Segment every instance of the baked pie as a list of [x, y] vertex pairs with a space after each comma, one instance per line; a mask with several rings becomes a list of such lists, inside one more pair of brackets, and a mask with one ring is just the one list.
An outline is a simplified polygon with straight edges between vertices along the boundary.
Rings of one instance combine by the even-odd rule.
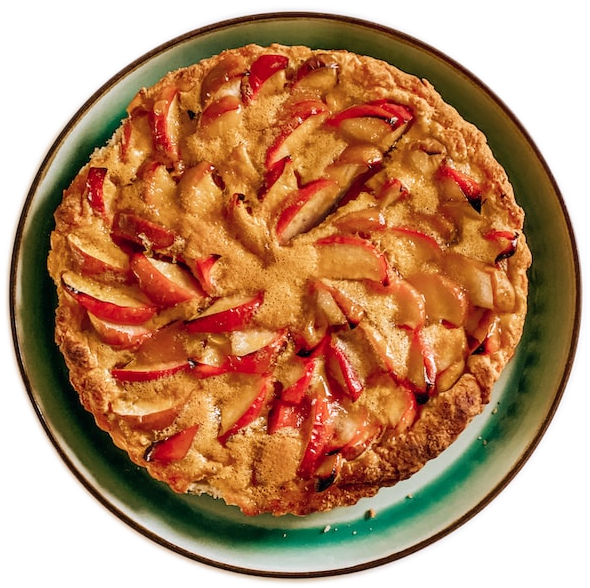
[[523, 234], [523, 215], [504, 170], [494, 158], [483, 134], [443, 101], [431, 85], [384, 62], [345, 51], [320, 51], [301, 46], [247, 45], [170, 73], [152, 87], [141, 89], [128, 106], [128, 114], [108, 144], [95, 151], [67, 189], [56, 213], [47, 267], [57, 287], [56, 338], [82, 404], [131, 460], [179, 493], [208, 493], [238, 507], [246, 514], [305, 514], [351, 504], [412, 475], [449, 446], [490, 400], [492, 387], [516, 349], [526, 316], [527, 270], [532, 259]]

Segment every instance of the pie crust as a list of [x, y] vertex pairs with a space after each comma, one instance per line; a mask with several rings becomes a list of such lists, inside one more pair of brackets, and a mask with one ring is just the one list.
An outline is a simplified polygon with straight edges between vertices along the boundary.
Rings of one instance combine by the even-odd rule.
[[238, 507], [246, 514], [305, 514], [351, 504], [407, 478], [446, 449], [489, 402], [493, 386], [518, 345], [526, 315], [527, 271], [532, 259], [522, 230], [524, 217], [504, 170], [495, 159], [483, 134], [446, 103], [430, 84], [381, 61], [344, 51], [320, 51], [302, 47], [247, 45], [170, 73], [149, 89], [141, 89], [129, 105], [127, 117], [106, 146], [95, 151], [67, 189], [56, 213], [47, 267], [57, 287], [56, 338], [82, 404], [131, 460], [179, 493], [208, 493]]

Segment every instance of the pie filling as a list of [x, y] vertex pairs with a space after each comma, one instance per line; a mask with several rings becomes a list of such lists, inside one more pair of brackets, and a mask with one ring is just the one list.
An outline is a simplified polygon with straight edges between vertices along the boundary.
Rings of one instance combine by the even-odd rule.
[[343, 52], [323, 52], [277, 45], [266, 48], [248, 45], [170, 74], [152, 88], [141, 90], [128, 107], [128, 115], [107, 147], [96, 151], [65, 192], [57, 214], [48, 267], [59, 291], [56, 336], [83, 404], [130, 458], [178, 492], [208, 492], [249, 513], [300, 514], [352, 503], [412, 474], [449, 444], [489, 400], [491, 387], [518, 344], [526, 309], [526, 271], [531, 259], [522, 230], [523, 217], [502, 168], [495, 162], [480, 132], [462, 119], [426, 83], [375, 60]]

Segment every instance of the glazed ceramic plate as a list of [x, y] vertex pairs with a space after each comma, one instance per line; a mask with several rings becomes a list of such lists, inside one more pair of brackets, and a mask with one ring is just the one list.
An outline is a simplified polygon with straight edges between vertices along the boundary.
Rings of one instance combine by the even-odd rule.
[[[368, 22], [327, 15], [292, 13], [259, 16], [224, 22], [189, 33], [162, 46], [132, 64], [105, 85], [77, 112], [49, 151], [26, 199], [15, 245], [11, 281], [11, 306], [15, 345], [25, 385], [51, 441], [79, 480], [110, 510], [144, 535], [181, 554], [225, 569], [268, 576], [317, 576], [350, 572], [397, 559], [443, 537], [482, 509], [510, 480], [534, 450], [556, 410], [570, 370], [578, 334], [580, 309], [578, 260], [570, 223], [561, 196], [546, 165], [525, 131], [496, 96], [468, 72], [435, 49], [398, 32]], [[328, 49], [346, 49], [386, 60], [404, 70], [430, 80], [448, 102], [484, 131], [498, 160], [504, 165], [526, 214], [526, 234], [535, 259], [530, 274], [530, 308], [522, 341], [514, 358], [494, 390], [493, 401], [452, 447], [409, 480], [350, 507], [305, 517], [244, 517], [238, 510], [210, 497], [180, 497], [130, 462], [94, 424], [92, 417], [81, 408], [76, 394], [69, 385], [63, 360], [53, 341], [55, 293], [45, 267], [54, 212], [68, 184], [96, 146], [104, 145], [125, 114], [125, 107], [141, 86], [149, 86], [170, 70], [250, 42], [264, 45], [276, 42]], [[321, 548], [322, 558], [313, 556]], [[372, 509], [374, 517], [365, 516]]]

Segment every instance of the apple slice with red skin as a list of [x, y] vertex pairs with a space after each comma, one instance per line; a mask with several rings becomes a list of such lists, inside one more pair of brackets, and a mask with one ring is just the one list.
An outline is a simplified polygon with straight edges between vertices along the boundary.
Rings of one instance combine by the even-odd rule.
[[81, 273], [93, 277], [101, 278], [107, 281], [114, 281], [128, 283], [132, 280], [132, 273], [130, 269], [128, 255], [113, 243], [106, 242], [102, 244], [100, 248], [96, 247], [89, 239], [85, 239], [82, 235], [72, 233], [66, 236], [67, 243], [75, 262]]
[[332, 409], [328, 398], [324, 390], [319, 387], [310, 395], [309, 412], [306, 421], [307, 425], [302, 425], [307, 428], [305, 448], [298, 469], [298, 475], [304, 479], [308, 479], [312, 478], [318, 464], [325, 454], [325, 449], [332, 435], [334, 428]]
[[162, 155], [164, 163], [175, 163], [179, 158], [180, 154], [178, 140], [178, 126], [177, 109], [179, 90], [176, 86], [165, 86], [155, 98], [151, 109], [148, 114], [148, 119], [152, 134], [153, 143], [156, 151]]
[[355, 235], [345, 234], [335, 234], [316, 240], [316, 250], [318, 255], [317, 272], [320, 277], [342, 279], [360, 280], [364, 279], [384, 284], [388, 278], [388, 266], [385, 256], [375, 245], [368, 240]]
[[364, 390], [364, 384], [359, 375], [347, 351], [343, 342], [339, 340], [336, 336], [332, 336], [326, 348], [325, 354], [326, 360], [326, 369], [332, 382], [335, 382], [340, 390], [354, 402], [360, 397]]
[[339, 288], [331, 285], [322, 280], [317, 280], [313, 282], [312, 287], [317, 291], [325, 291], [330, 295], [346, 319], [351, 328], [359, 324], [365, 313], [364, 309]]
[[314, 488], [317, 493], [322, 492], [328, 489], [336, 480], [342, 468], [344, 462], [344, 458], [341, 453], [337, 452], [335, 453], [329, 453], [323, 456], [316, 464], [313, 476], [315, 480]]
[[215, 293], [215, 281], [213, 275], [215, 263], [222, 257], [217, 254], [212, 254], [205, 257], [195, 260], [191, 267], [194, 275], [199, 282], [202, 289], [210, 296]]
[[280, 399], [274, 399], [268, 415], [267, 432], [271, 435], [286, 427], [290, 427], [300, 429], [306, 419], [308, 408], [307, 403], [294, 404]]
[[269, 372], [276, 362], [287, 341], [287, 330], [281, 330], [275, 334], [272, 340], [264, 346], [252, 352], [245, 355], [232, 355], [228, 356], [222, 367], [231, 372], [255, 374], [264, 374]]
[[106, 218], [107, 214], [107, 208], [104, 190], [104, 185], [108, 170], [103, 167], [96, 167], [92, 166], [88, 170], [85, 186], [84, 198], [88, 203], [95, 214], [100, 217]]
[[369, 282], [368, 284], [373, 292], [387, 296], [392, 296], [397, 302], [397, 310], [394, 316], [394, 321], [397, 326], [413, 330], [421, 328], [424, 324], [426, 320], [426, 314], [424, 298], [420, 292], [406, 280], [399, 275], [396, 271], [389, 271], [385, 284], [374, 282]]
[[322, 178], [311, 182], [291, 194], [285, 207], [278, 217], [276, 228], [276, 233], [280, 244], [285, 245], [298, 235], [309, 231], [320, 223], [328, 214], [337, 202], [340, 191], [338, 184], [332, 180]]
[[494, 243], [498, 248], [499, 250], [493, 262], [497, 265], [502, 261], [511, 257], [516, 253], [517, 245], [519, 237], [519, 233], [517, 231], [503, 230], [491, 230], [484, 233], [484, 238]]
[[170, 229], [158, 223], [149, 220], [133, 213], [121, 212], [115, 215], [112, 232], [112, 236], [116, 243], [123, 242], [130, 242], [141, 246], [145, 249], [150, 249], [163, 250], [172, 246], [176, 239], [176, 233]]
[[247, 380], [240, 382], [240, 397], [235, 400], [222, 409], [220, 427], [218, 439], [221, 444], [225, 445], [231, 437], [251, 423], [260, 416], [266, 404], [273, 387], [273, 381], [271, 375], [257, 376], [251, 377]]
[[144, 454], [145, 461], [150, 462], [158, 462], [164, 464], [183, 459], [188, 453], [199, 428], [199, 425], [193, 425], [161, 440], [156, 441], [147, 448]]
[[186, 359], [179, 362], [175, 361], [161, 364], [144, 366], [146, 365], [120, 368], [113, 368], [111, 371], [112, 376], [119, 382], [145, 382], [173, 376], [178, 373], [191, 370], [192, 362]]
[[339, 65], [336, 61], [332, 61], [327, 55], [316, 55], [311, 57], [299, 66], [293, 77], [292, 90], [297, 91], [303, 91], [307, 90], [327, 92], [338, 83]]
[[113, 347], [123, 349], [135, 349], [154, 333], [154, 330], [142, 324], [134, 325], [124, 325], [103, 320], [95, 316], [89, 312], [88, 316], [92, 325], [102, 342]]
[[499, 316], [490, 310], [481, 308], [479, 312], [474, 312], [469, 324], [466, 327], [466, 331], [469, 349], [472, 354], [477, 355], [484, 355], [492, 353], [500, 349], [501, 345], [501, 320]]
[[375, 439], [380, 435], [383, 429], [383, 425], [377, 420], [371, 417], [365, 407], [354, 410], [349, 410], [343, 413], [341, 417], [336, 417], [332, 436], [326, 446], [326, 453], [331, 454], [340, 453], [345, 460], [350, 461], [355, 459], [364, 453]]
[[178, 416], [186, 402], [187, 398], [157, 398], [143, 399], [139, 400], [130, 405], [127, 403], [115, 401], [112, 405], [112, 410], [114, 414], [126, 423], [135, 429], [142, 431], [146, 431], [161, 430], [171, 426]]
[[320, 364], [320, 359], [316, 356], [305, 358], [303, 373], [295, 382], [286, 388], [283, 389], [280, 394], [280, 400], [290, 404], [298, 405], [302, 403], [311, 384], [317, 369]]
[[171, 307], [185, 301], [204, 298], [205, 294], [197, 282], [188, 271], [182, 268], [179, 264], [148, 257], [142, 253], [133, 254], [130, 260], [130, 267], [136, 277], [143, 292], [156, 304], [163, 307]]
[[439, 168], [437, 174], [438, 178], [444, 180], [448, 179], [454, 182], [458, 187], [469, 203], [477, 213], [481, 213], [483, 198], [482, 188], [478, 182], [467, 174], [444, 162]]
[[245, 329], [251, 322], [256, 312], [263, 303], [264, 296], [264, 292], [259, 292], [254, 295], [236, 295], [217, 299], [210, 307], [197, 318], [192, 320], [187, 323], [187, 331], [190, 333], [218, 333], [227, 332]]
[[275, 54], [262, 54], [251, 65], [249, 74], [245, 76], [242, 86], [242, 98], [245, 104], [251, 103], [260, 91], [264, 84], [270, 80], [274, 75], [284, 71], [288, 66], [289, 60], [285, 55]]
[[385, 230], [387, 226], [385, 216], [381, 210], [377, 207], [370, 207], [352, 211], [341, 216], [334, 220], [333, 223], [341, 232], [364, 234]]
[[394, 177], [395, 178], [388, 178], [381, 186], [375, 195], [381, 207], [387, 207], [399, 201], [402, 201], [410, 197], [410, 191], [405, 187], [399, 179]]
[[293, 151], [301, 137], [306, 137], [309, 130], [309, 125], [314, 125], [319, 123], [325, 119], [329, 113], [329, 109], [324, 103], [319, 100], [304, 100], [293, 105], [288, 111], [286, 118], [286, 122], [281, 126], [278, 136], [270, 147], [267, 152], [265, 165], [267, 170], [271, 169], [277, 162], [290, 155]]
[[[389, 396], [385, 411], [389, 420], [389, 425], [392, 429], [394, 435], [399, 435], [411, 428], [419, 416], [420, 410], [416, 395], [410, 388], [402, 386], [396, 386]], [[422, 399], [427, 398], [424, 394]]]
[[225, 95], [212, 102], [206, 107], [201, 116], [200, 123], [201, 128], [207, 132], [208, 136], [215, 137], [223, 133], [228, 129], [236, 127], [239, 123], [242, 114], [243, 104], [240, 98], [234, 95]]
[[146, 339], [136, 351], [132, 362], [123, 367], [113, 369], [112, 374], [118, 381], [135, 382], [140, 382], [169, 377], [181, 372], [187, 372], [193, 368], [194, 364], [187, 356], [185, 345], [187, 337], [184, 321], [176, 321], [154, 332], [150, 338]]
[[378, 143], [382, 149], [388, 149], [394, 144], [408, 127], [413, 118], [412, 112], [406, 107], [387, 100], [379, 100], [351, 106], [336, 114], [326, 121], [328, 125], [338, 128], [346, 134], [358, 140], [369, 143]]
[[241, 55], [233, 54], [228, 54], [216, 65], [207, 73], [201, 84], [201, 101], [203, 104], [207, 102], [211, 99], [215, 99], [220, 94], [226, 95], [229, 94], [239, 95], [233, 92], [233, 86], [236, 80], [240, 80], [246, 71], [247, 67], [244, 59]]
[[138, 325], [146, 322], [156, 315], [158, 308], [150, 302], [143, 300], [139, 292], [137, 297], [131, 295], [132, 290], [126, 291], [109, 287], [94, 281], [76, 275], [71, 272], [67, 272], [62, 275], [62, 284], [65, 290], [80, 306], [100, 319], [123, 325]]

